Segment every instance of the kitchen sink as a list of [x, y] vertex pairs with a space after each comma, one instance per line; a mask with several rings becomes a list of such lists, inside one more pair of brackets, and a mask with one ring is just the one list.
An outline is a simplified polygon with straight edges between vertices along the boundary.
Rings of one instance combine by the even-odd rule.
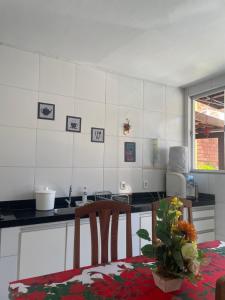
[[57, 215], [72, 214], [74, 214], [75, 210], [75, 207], [68, 207], [64, 208], [54, 209], [54, 214]]

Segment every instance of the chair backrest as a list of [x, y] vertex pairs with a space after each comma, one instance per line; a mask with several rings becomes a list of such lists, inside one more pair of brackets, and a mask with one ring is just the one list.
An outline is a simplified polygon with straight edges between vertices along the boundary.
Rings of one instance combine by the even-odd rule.
[[[158, 210], [160, 205], [160, 201], [157, 201], [152, 203], [152, 241], [154, 244], [157, 240], [156, 232], [157, 214], [157, 210]], [[188, 212], [188, 221], [191, 223], [193, 223], [192, 212], [192, 202], [193, 201], [184, 199], [178, 198], [183, 202], [183, 206], [181, 207], [181, 211], [183, 214], [184, 208], [187, 208]], [[169, 201], [170, 201], [174, 198], [172, 197], [170, 197], [166, 199]], [[182, 219], [183, 219], [183, 215], [179, 218]]]
[[101, 263], [108, 263], [108, 242], [109, 238], [110, 218], [111, 220], [111, 261], [117, 260], [118, 254], [117, 244], [118, 242], [118, 229], [119, 213], [126, 213], [126, 256], [131, 258], [132, 254], [132, 248], [131, 225], [131, 206], [127, 204], [118, 202], [111, 200], [101, 200], [75, 209], [75, 225], [74, 248], [74, 268], [80, 268], [80, 218], [87, 216], [90, 220], [91, 244], [91, 259], [92, 265], [96, 265], [99, 263], [98, 254], [98, 239], [97, 218], [98, 215], [99, 219], [100, 230], [101, 250]]
[[218, 300], [225, 300], [225, 276], [220, 277], [218, 280], [217, 278], [216, 285], [216, 294], [215, 299]]

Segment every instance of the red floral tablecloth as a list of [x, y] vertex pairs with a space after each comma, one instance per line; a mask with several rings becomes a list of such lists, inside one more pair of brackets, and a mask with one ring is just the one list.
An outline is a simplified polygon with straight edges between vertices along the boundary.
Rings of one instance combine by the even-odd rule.
[[185, 300], [194, 299], [209, 300], [215, 299], [215, 284], [217, 279], [225, 274], [225, 242], [213, 241], [199, 245], [205, 251], [210, 260], [207, 266], [202, 267], [203, 278], [196, 285], [192, 285], [189, 281], [184, 280], [182, 287], [179, 291], [166, 294], [156, 287], [153, 281], [151, 268], [154, 266], [154, 261], [141, 256], [115, 262], [101, 266], [70, 270], [58, 273], [21, 280], [10, 283], [9, 290], [9, 299], [24, 300], [56, 300], [60, 299], [65, 300], [81, 300], [85, 299], [90, 300], [128, 299], [143, 300], [151, 299], [152, 300], [158, 300], [162, 299], [167, 300], [177, 300], [181, 299]]

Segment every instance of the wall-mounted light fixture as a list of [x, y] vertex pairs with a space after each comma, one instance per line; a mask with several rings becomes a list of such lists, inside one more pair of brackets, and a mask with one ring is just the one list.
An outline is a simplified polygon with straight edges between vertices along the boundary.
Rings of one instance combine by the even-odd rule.
[[128, 120], [127, 118], [126, 121], [123, 125], [123, 133], [124, 135], [128, 135], [130, 131], [131, 127], [129, 118]]

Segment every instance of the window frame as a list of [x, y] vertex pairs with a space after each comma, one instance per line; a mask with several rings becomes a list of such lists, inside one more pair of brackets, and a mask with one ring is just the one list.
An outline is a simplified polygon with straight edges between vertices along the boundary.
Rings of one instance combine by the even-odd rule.
[[[216, 173], [216, 174], [220, 173], [224, 174], [225, 172], [225, 156], [224, 159], [224, 169], [216, 170], [206, 170], [196, 169], [195, 166], [195, 157], [194, 153], [195, 149], [195, 133], [194, 135], [195, 129], [195, 116], [194, 105], [194, 101], [201, 97], [207, 96], [207, 95], [216, 93], [224, 91], [224, 97], [225, 95], [225, 86], [223, 86], [218, 88], [205, 91], [204, 92], [188, 96], [190, 101], [189, 112], [189, 117], [188, 117], [190, 124], [189, 128], [190, 132], [189, 131], [190, 141], [190, 158], [189, 156], [191, 170], [190, 171], [194, 173]], [[225, 125], [224, 127], [224, 144], [225, 142]], [[224, 102], [224, 116], [225, 114], [225, 100]]]

